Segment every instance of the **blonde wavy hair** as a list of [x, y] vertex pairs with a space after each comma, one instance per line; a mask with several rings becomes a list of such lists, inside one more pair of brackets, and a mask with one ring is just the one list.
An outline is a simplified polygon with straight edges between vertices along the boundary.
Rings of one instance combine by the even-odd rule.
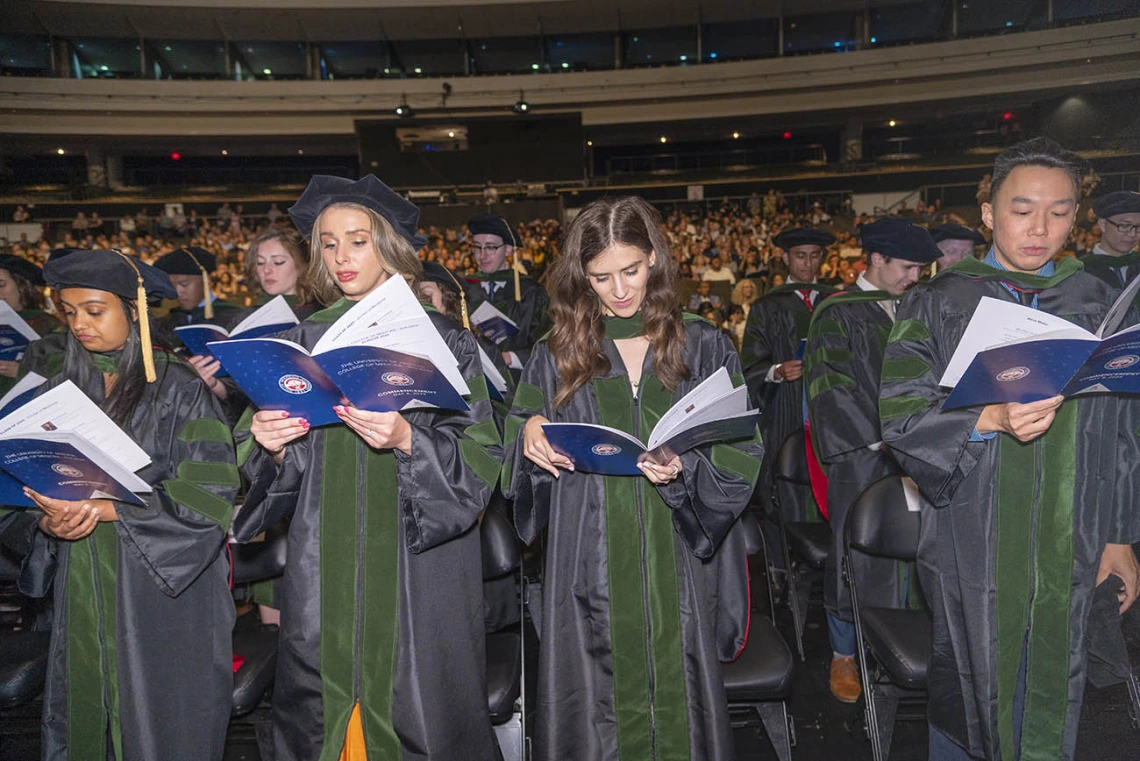
[[356, 210], [366, 214], [370, 220], [371, 238], [374, 252], [383, 270], [390, 276], [399, 275], [405, 279], [414, 292], [418, 294], [417, 285], [423, 276], [423, 268], [417, 252], [407, 240], [397, 233], [388, 221], [375, 211], [358, 203], [333, 203], [323, 210], [314, 223], [310, 239], [310, 253], [307, 279], [317, 298], [323, 304], [330, 304], [338, 300], [343, 294], [324, 264], [321, 248], [321, 220], [328, 209], [341, 208]]

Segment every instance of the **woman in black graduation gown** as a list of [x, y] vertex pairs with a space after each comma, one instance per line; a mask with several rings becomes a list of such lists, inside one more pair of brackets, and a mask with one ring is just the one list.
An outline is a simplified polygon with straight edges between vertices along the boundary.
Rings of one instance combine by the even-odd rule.
[[231, 634], [235, 611], [228, 590], [229, 567], [224, 550], [238, 479], [232, 440], [216, 401], [190, 367], [174, 356], [151, 348], [144, 295], [173, 296], [169, 278], [146, 264], [112, 251], [92, 251], [49, 262], [44, 271], [48, 283], [60, 292], [69, 328], [61, 372], [43, 385], [44, 391], [69, 379], [94, 401], [145, 450], [153, 462], [137, 473], [155, 488], [142, 506], [101, 499], [67, 502], [29, 493], [43, 512], [26, 513], [33, 544], [19, 583], [25, 593], [40, 597], [54, 587], [55, 607], [43, 718], [43, 758], [58, 761], [100, 760], [112, 756], [120, 761], [197, 761], [221, 758], [232, 698]]
[[[41, 267], [16, 255], [2, 255], [0, 259], [0, 300], [4, 301], [34, 330], [42, 337], [60, 330], [61, 324], [55, 316], [45, 311], [46, 301], [42, 290], [45, 284]], [[0, 394], [4, 393], [13, 383], [8, 380], [19, 376], [19, 361], [0, 361]]]
[[[481, 761], [498, 756], [487, 708], [480, 541], [476, 525], [498, 475], [501, 447], [472, 334], [431, 308], [430, 319], [456, 357], [471, 392], [468, 412], [423, 409], [398, 413], [376, 413], [338, 406], [341, 424], [317, 428], [281, 412], [247, 412], [237, 428], [239, 462], [252, 483], [234, 528], [237, 539], [247, 541], [283, 517], [291, 515], [273, 720], [277, 761], [331, 759]], [[331, 325], [389, 277], [403, 277], [414, 285], [422, 270], [416, 251], [425, 241], [416, 231], [419, 210], [370, 174], [359, 181], [317, 175], [289, 213], [303, 234], [312, 238], [312, 278], [320, 297], [337, 294], [341, 298], [282, 336], [310, 348]]]
[[719, 661], [733, 659], [745, 645], [749, 607], [746, 556], [737, 518], [746, 507], [758, 474], [762, 448], [760, 441], [706, 446], [685, 452], [665, 465], [644, 464], [644, 477], [614, 477], [575, 472], [571, 461], [552, 450], [540, 426], [547, 421], [597, 423], [644, 436], [675, 401], [721, 368], [727, 368], [737, 385], [743, 384], [739, 359], [728, 336], [698, 317], [681, 315], [673, 288], [673, 266], [656, 211], [641, 198], [592, 202], [575, 220], [550, 278], [554, 326], [548, 340], [540, 341], [524, 371], [506, 429], [507, 460], [502, 474], [506, 496], [515, 500], [516, 526], [526, 543], [549, 528], [544, 583], [535, 758], [596, 760], [732, 759], [734, 751]]
[[[269, 227], [251, 242], [245, 257], [245, 281], [258, 296], [253, 306], [231, 313], [225, 313], [224, 319], [214, 321], [229, 331], [277, 296], [284, 296], [299, 322], [320, 309], [314, 290], [308, 283], [309, 253], [304, 241], [295, 229], [283, 227]], [[215, 358], [208, 356], [191, 356], [189, 361], [216, 396], [225, 403], [227, 410], [233, 412], [235, 421], [248, 404], [247, 398], [229, 377], [216, 378], [220, 365]]]

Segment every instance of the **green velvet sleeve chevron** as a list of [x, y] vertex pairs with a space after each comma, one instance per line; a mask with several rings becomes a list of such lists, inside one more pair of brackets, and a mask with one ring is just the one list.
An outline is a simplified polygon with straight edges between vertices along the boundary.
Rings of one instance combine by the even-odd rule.
[[[877, 341], [876, 325], [858, 319], [864, 304], [837, 305], [825, 310], [818, 310], [809, 330], [804, 362], [809, 416], [812, 424], [812, 442], [819, 460], [826, 466], [862, 451], [882, 439], [878, 423], [878, 378], [882, 353]], [[871, 308], [880, 309], [876, 304], [870, 303]]]
[[957, 487], [975, 466], [988, 442], [969, 442], [981, 411], [976, 408], [943, 411], [941, 406], [949, 392], [938, 383], [969, 319], [969, 314], [953, 313], [936, 285], [920, 285], [910, 292], [901, 305], [887, 345], [881, 376], [879, 411], [883, 438], [907, 474], [912, 477], [925, 497], [936, 507], [948, 506]]
[[[193, 582], [217, 557], [226, 540], [239, 481], [231, 432], [215, 399], [202, 382], [193, 376], [165, 391], [171, 410], [158, 419], [155, 445], [149, 448], [156, 465], [166, 476], [153, 484], [154, 492], [146, 498], [146, 506], [116, 503], [119, 520], [116, 524], [121, 546], [141, 559], [158, 585], [169, 595], [176, 596]], [[156, 451], [166, 454], [165, 463]]]

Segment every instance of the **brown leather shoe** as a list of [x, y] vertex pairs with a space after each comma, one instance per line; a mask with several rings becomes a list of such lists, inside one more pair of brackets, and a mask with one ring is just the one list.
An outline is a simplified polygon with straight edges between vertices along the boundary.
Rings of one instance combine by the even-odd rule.
[[857, 664], [852, 656], [832, 659], [830, 671], [830, 691], [836, 699], [845, 703], [854, 703], [859, 699], [861, 692]]

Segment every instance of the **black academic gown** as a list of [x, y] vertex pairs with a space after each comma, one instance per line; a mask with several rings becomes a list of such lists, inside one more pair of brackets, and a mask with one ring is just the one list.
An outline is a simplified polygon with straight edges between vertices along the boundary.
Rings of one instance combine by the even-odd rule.
[[59, 318], [42, 310], [34, 309], [26, 309], [18, 312], [19, 315], [41, 338], [52, 333], [60, 332], [63, 328], [63, 324]]
[[[498, 753], [487, 710], [480, 537], [477, 524], [499, 472], [501, 445], [471, 334], [431, 309], [430, 318], [457, 358], [471, 391], [469, 412], [419, 410], [403, 413], [412, 427], [412, 455], [372, 449], [344, 424], [320, 427], [288, 445], [280, 468], [249, 434], [250, 412], [237, 427], [238, 457], [251, 486], [233, 528], [237, 541], [248, 541], [286, 516], [291, 516], [281, 604], [282, 617], [272, 717], [277, 761], [323, 761], [339, 757], [353, 705], [359, 702], [369, 761], [486, 761]], [[343, 299], [282, 335], [309, 348], [353, 303]]]
[[1140, 251], [1134, 251], [1119, 257], [1093, 253], [1080, 258], [1080, 262], [1084, 265], [1086, 271], [1116, 289], [1122, 289], [1127, 286], [1130, 281], [1140, 274]]
[[[825, 567], [825, 605], [830, 612], [847, 621], [853, 620], [849, 593], [840, 561], [845, 551], [844, 529], [847, 513], [863, 490], [877, 479], [900, 472], [892, 455], [880, 448], [870, 449], [882, 443], [878, 412], [880, 372], [885, 348], [893, 322], [877, 301], [893, 299], [887, 292], [854, 290], [828, 297], [815, 306], [804, 361], [813, 448], [827, 476], [828, 519], [833, 533], [833, 546]], [[905, 601], [902, 595], [908, 566], [891, 560], [854, 552], [849, 561], [855, 564], [864, 605], [880, 607], [900, 607]]]
[[703, 447], [682, 454], [683, 475], [668, 486], [657, 487], [643, 477], [607, 477], [581, 472], [563, 472], [557, 481], [523, 456], [520, 429], [534, 413], [553, 421], [599, 423], [644, 436], [673, 402], [723, 366], [741, 383], [738, 359], [728, 337], [701, 319], [685, 322], [684, 362], [693, 375], [670, 394], [655, 375], [652, 348], [647, 354], [636, 400], [613, 340], [603, 342], [612, 370], [588, 383], [557, 411], [551, 405], [561, 380], [546, 342], [539, 343], [517, 390], [505, 440], [508, 452], [503, 472], [504, 493], [514, 501], [517, 530], [527, 544], [547, 529], [535, 747], [535, 759], [601, 761], [689, 758], [694, 761], [730, 759], [735, 755], [719, 661], [733, 659], [745, 645], [749, 612], [747, 564], [738, 516], [746, 507], [758, 475], [762, 447], [759, 440]]
[[173, 307], [168, 313], [152, 321], [152, 330], [158, 342], [166, 347], [183, 347], [173, 328], [194, 324], [213, 324], [225, 327], [234, 324], [234, 319], [238, 313], [245, 312], [244, 308], [219, 298], [213, 301], [214, 316], [210, 319], [205, 319], [204, 306], [198, 306], [190, 310], [185, 310], [178, 306]]
[[492, 273], [468, 277], [466, 286], [469, 313], [473, 313], [488, 298], [482, 284], [486, 281], [501, 283], [491, 303], [519, 326], [519, 332], [498, 344], [498, 352], [514, 352], [525, 367], [535, 343], [548, 332], [551, 326], [549, 315], [549, 300], [546, 290], [529, 276], [520, 275], [520, 300], [516, 301], [514, 295], [514, 273], [510, 268]]
[[[747, 318], [740, 356], [752, 403], [762, 410], [761, 432], [765, 445], [765, 457], [761, 473], [761, 483], [757, 498], [769, 517], [774, 517], [774, 505], [770, 502], [774, 482], [774, 457], [786, 438], [803, 427], [803, 381], [767, 382], [766, 375], [771, 366], [795, 359], [800, 341], [806, 338], [812, 314], [797, 291], [805, 288], [817, 291], [816, 304], [835, 289], [822, 284], [804, 284], [794, 283], [774, 289], [752, 304]], [[823, 518], [805, 488], [785, 496], [781, 502], [784, 521], [817, 521]]]
[[[89, 537], [72, 542], [55, 539], [37, 530], [38, 513], [25, 513], [31, 547], [20, 578], [21, 591], [33, 597], [54, 593], [54, 611], [42, 727], [43, 760], [50, 761], [102, 761], [110, 745], [119, 761], [205, 761], [222, 758], [233, 690], [231, 634], [235, 615], [228, 588], [229, 564], [224, 547], [239, 480], [231, 435], [215, 400], [191, 368], [169, 354], [155, 352], [159, 380], [149, 385], [125, 430], [153, 459], [138, 475], [155, 487], [143, 507], [117, 502], [118, 522], [100, 524]], [[58, 375], [43, 385], [45, 391], [65, 380]]]
[[1012, 703], [1024, 643], [1028, 645], [1027, 695], [1022, 732], [1021, 758], [1072, 759], [1085, 679], [1086, 656], [1083, 643], [1100, 555], [1106, 543], [1131, 543], [1139, 538], [1136, 525], [1137, 459], [1135, 401], [1123, 396], [1088, 395], [1064, 402], [1047, 434], [1026, 445], [1003, 433], [988, 441], [969, 441], [981, 411], [978, 407], [945, 411], [939, 408], [949, 392], [937, 383], [982, 296], [1013, 301], [1002, 280], [1042, 290], [1038, 307], [1094, 331], [1116, 294], [1072, 259], [1062, 260], [1054, 277], [1014, 276], [969, 258], [914, 289], [902, 304], [885, 355], [879, 408], [884, 439], [925, 497], [918, 557], [922, 586], [934, 618], [934, 648], [929, 674], [929, 717], [932, 724], [977, 757], [1014, 759]]

